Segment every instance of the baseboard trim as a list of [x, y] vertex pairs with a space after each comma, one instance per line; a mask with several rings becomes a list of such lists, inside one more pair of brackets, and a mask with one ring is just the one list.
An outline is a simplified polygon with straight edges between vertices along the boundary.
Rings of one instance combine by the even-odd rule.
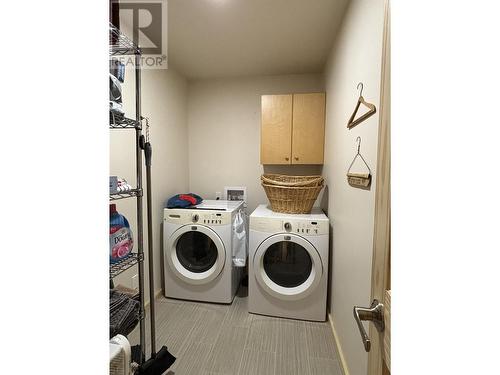
[[345, 375], [350, 375], [346, 360], [345, 359], [339, 339], [338, 335], [335, 328], [335, 325], [333, 317], [329, 311], [328, 314], [328, 319], [332, 330], [336, 345], [337, 353], [342, 370], [344, 374]]
[[[155, 291], [155, 300], [161, 295], [163, 291], [162, 289], [157, 289], [159, 290]], [[144, 305], [145, 308], [149, 306], [150, 302], [151, 301], [147, 300]]]

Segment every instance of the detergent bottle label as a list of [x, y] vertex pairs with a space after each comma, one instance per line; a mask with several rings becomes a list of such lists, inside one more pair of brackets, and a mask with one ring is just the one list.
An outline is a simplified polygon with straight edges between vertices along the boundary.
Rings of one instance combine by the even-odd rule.
[[110, 255], [111, 261], [116, 261], [127, 256], [131, 251], [133, 247], [133, 241], [131, 232], [129, 228], [117, 226], [110, 227]]

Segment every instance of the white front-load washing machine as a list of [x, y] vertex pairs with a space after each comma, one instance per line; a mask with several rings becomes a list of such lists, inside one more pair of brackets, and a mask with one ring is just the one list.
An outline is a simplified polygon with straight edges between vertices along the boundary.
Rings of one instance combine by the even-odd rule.
[[250, 216], [249, 253], [249, 312], [279, 317], [316, 321], [326, 321], [326, 309], [329, 251], [329, 218], [318, 208], [313, 208], [312, 214], [285, 214], [273, 212], [265, 205], [259, 205]]
[[222, 303], [231, 303], [239, 286], [241, 270], [234, 266], [232, 259], [233, 239], [232, 230], [234, 218], [238, 211], [243, 209], [243, 201], [206, 200], [192, 208], [184, 208], [164, 209], [163, 238], [164, 246], [163, 250], [164, 258], [164, 293], [166, 297], [199, 301]]

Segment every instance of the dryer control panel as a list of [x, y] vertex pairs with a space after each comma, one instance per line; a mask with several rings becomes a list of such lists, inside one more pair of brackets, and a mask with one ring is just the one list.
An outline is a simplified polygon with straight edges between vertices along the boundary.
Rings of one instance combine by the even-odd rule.
[[250, 217], [250, 229], [262, 232], [274, 233], [287, 232], [307, 236], [324, 235], [329, 233], [329, 220], [309, 220], [289, 218], [284, 219], [270, 218], [262, 218]]
[[194, 210], [185, 210], [174, 212], [169, 212], [165, 209], [164, 221], [180, 225], [191, 224], [189, 223], [202, 225], [213, 226], [226, 225], [231, 224], [231, 213], [226, 212]]

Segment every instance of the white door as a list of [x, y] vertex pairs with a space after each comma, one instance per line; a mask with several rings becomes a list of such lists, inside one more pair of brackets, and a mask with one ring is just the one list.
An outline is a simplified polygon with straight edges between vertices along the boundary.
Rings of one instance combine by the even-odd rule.
[[257, 280], [261, 287], [271, 295], [284, 300], [296, 300], [304, 298], [314, 291], [321, 279], [323, 272], [323, 268], [320, 256], [317, 251], [311, 243], [302, 237], [292, 234], [278, 234], [270, 237], [263, 241], [258, 248], [254, 256], [253, 263], [254, 273]]
[[209, 283], [217, 277], [221, 272], [224, 266], [226, 255], [224, 244], [218, 235], [211, 229], [205, 226], [197, 225], [185, 225], [174, 232], [170, 238], [165, 252], [167, 261], [171, 269], [179, 278], [188, 283], [197, 285]]

